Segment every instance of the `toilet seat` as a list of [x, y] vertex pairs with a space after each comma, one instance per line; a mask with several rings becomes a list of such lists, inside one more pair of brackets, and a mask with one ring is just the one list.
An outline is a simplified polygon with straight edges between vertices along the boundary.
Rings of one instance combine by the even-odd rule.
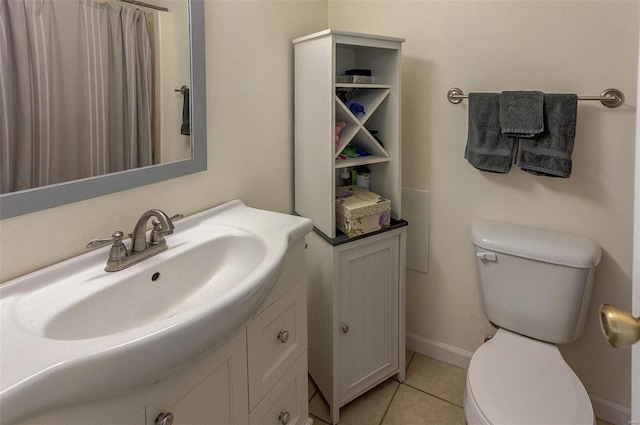
[[468, 424], [484, 424], [488, 425], [511, 424], [578, 424], [593, 425], [595, 420], [591, 403], [585, 388], [575, 374], [566, 363], [555, 345], [535, 340], [500, 329], [493, 338], [478, 349], [472, 357], [468, 371], [465, 399], [465, 412]]

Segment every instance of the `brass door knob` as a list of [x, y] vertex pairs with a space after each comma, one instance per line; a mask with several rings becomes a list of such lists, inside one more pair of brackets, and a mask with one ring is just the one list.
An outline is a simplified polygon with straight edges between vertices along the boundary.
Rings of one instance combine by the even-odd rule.
[[610, 345], [617, 348], [631, 345], [640, 340], [640, 319], [633, 316], [630, 313], [608, 304], [603, 304], [600, 308], [600, 321], [601, 329], [605, 338]]

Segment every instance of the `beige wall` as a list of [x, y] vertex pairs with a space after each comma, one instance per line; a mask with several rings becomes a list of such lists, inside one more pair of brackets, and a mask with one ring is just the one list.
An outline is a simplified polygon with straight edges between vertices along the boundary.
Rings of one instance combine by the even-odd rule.
[[[484, 218], [582, 234], [593, 238], [603, 248], [603, 260], [598, 267], [586, 331], [578, 341], [561, 350], [592, 395], [630, 406], [630, 351], [609, 349], [598, 331], [597, 306], [605, 301], [630, 309], [631, 287], [633, 178], [639, 2], [475, 1], [353, 2], [329, 1], [329, 24], [332, 28], [377, 33], [407, 38], [403, 51], [403, 186], [431, 191], [429, 274], [407, 271], [407, 332], [472, 352], [481, 344], [485, 332], [490, 329], [480, 309], [476, 289], [473, 248], [468, 237], [471, 221]], [[459, 87], [464, 91], [536, 90], [594, 95], [609, 87], [617, 87], [628, 96], [625, 106], [610, 110], [595, 102], [580, 102], [572, 178], [568, 179], [540, 178], [522, 172], [516, 165], [508, 175], [482, 174], [470, 166], [463, 157], [467, 128], [467, 102], [452, 106], [445, 97], [450, 87]]]
[[[629, 407], [629, 351], [608, 349], [598, 333], [595, 307], [605, 301], [630, 309], [633, 151], [639, 11], [637, 2], [469, 2], [321, 1], [206, 2], [207, 45], [208, 171], [202, 173], [7, 220], [0, 222], [0, 278], [1, 282], [81, 253], [88, 239], [107, 236], [117, 229], [129, 232], [140, 213], [153, 206], [171, 213], [193, 213], [238, 197], [254, 207], [286, 212], [292, 211], [292, 39], [328, 27], [405, 37], [403, 68], [404, 186], [431, 191], [430, 273], [408, 272], [408, 332], [472, 352], [479, 346], [488, 327], [478, 303], [469, 226], [474, 219], [488, 218], [589, 235], [602, 246], [604, 256], [597, 271], [590, 316], [584, 336], [576, 343], [563, 348], [563, 352], [591, 393]], [[527, 89], [595, 95], [611, 85], [627, 94], [627, 105], [611, 111], [595, 103], [580, 102], [573, 175], [568, 181], [533, 177], [515, 168], [507, 175], [481, 174], [464, 161], [467, 104], [451, 105], [444, 96], [453, 85], [467, 92]]]
[[6, 220], [0, 221], [0, 281], [4, 281], [82, 253], [89, 239], [109, 236], [116, 230], [130, 232], [140, 214], [149, 208], [159, 208], [170, 214], [179, 213], [191, 214], [235, 198], [242, 199], [247, 205], [283, 212], [292, 212], [293, 183], [292, 178], [293, 54], [292, 39], [326, 28], [327, 8], [325, 1], [301, 1], [231, 2], [207, 0], [205, 4], [207, 63], [208, 171], [201, 173]]

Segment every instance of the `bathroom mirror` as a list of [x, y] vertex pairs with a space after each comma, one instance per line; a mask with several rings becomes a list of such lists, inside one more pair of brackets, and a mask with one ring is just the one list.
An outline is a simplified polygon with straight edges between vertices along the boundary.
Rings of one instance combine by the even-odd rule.
[[191, 65], [190, 70], [190, 122], [191, 158], [153, 165], [77, 180], [13, 192], [0, 195], [0, 220], [100, 196], [206, 170], [207, 166], [206, 143], [206, 98], [205, 75], [205, 51], [204, 0], [183, 0], [188, 2], [189, 37]]

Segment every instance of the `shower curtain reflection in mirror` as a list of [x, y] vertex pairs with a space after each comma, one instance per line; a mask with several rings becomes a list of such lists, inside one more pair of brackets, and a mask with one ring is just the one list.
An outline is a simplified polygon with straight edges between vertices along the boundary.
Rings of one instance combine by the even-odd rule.
[[149, 165], [152, 161], [151, 138], [151, 56], [145, 14], [141, 10], [88, 0], [0, 0], [0, 141], [1, 193], [10, 192]]

